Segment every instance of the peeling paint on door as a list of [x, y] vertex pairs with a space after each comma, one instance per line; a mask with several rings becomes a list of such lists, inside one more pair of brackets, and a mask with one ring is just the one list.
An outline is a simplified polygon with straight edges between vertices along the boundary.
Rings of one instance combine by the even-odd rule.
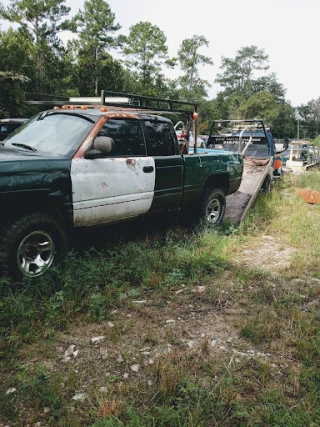
[[[74, 224], [76, 227], [85, 226], [90, 226], [117, 220], [121, 220], [146, 213], [150, 208], [152, 204], [154, 196], [155, 178], [155, 163], [153, 157], [136, 157], [132, 159], [124, 158], [85, 159], [83, 158], [73, 160], [71, 166], [71, 174], [73, 195], [74, 217]], [[146, 173], [144, 171], [145, 167], [152, 168], [152, 172]], [[132, 161], [128, 165], [128, 160]]]

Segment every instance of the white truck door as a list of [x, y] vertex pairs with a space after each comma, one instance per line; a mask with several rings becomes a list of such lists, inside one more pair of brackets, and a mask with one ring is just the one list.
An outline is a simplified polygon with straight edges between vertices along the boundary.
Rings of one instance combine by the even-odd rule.
[[71, 169], [71, 174], [74, 220], [74, 227], [98, 225], [109, 222], [119, 221], [146, 213], [150, 208], [154, 199], [155, 177], [155, 163], [153, 157], [147, 157], [144, 137], [139, 120], [125, 119], [112, 119], [105, 124], [99, 134], [113, 138], [116, 147], [106, 158], [87, 159], [83, 158], [72, 160]]

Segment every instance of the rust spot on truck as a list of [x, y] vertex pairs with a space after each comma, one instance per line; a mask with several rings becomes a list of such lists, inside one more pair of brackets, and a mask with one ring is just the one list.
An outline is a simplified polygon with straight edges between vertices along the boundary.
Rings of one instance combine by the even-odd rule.
[[106, 182], [101, 182], [100, 185], [102, 188], [105, 188], [109, 186]]
[[127, 158], [126, 161], [127, 165], [132, 167], [133, 168], [137, 167], [136, 166], [136, 159]]

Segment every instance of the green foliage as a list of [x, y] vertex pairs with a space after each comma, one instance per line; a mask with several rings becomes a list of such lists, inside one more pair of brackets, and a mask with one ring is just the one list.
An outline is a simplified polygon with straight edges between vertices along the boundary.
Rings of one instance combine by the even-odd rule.
[[[152, 96], [201, 102], [200, 109], [200, 133], [209, 133], [210, 122], [215, 119], [263, 117], [273, 129], [275, 137], [294, 137], [296, 128], [293, 108], [285, 100], [285, 88], [278, 81], [275, 73], [268, 73], [268, 54], [256, 46], [245, 46], [238, 50], [234, 58], [222, 58], [221, 70], [216, 79], [223, 89], [214, 100], [205, 101], [211, 82], [201, 78], [200, 71], [203, 66], [213, 64], [211, 58], [201, 52], [209, 46], [208, 41], [202, 34], [183, 40], [175, 58], [168, 58], [167, 37], [158, 27], [149, 22], [140, 22], [132, 26], [128, 36], [115, 36], [121, 26], [117, 22], [108, 2], [104, 0], [86, 0], [82, 9], [72, 18], [67, 19], [70, 9], [63, 0], [11, 0], [9, 6], [0, 5], [0, 17], [19, 26], [18, 31], [0, 32], [0, 53], [2, 60], [0, 70], [0, 116], [31, 116], [39, 110], [23, 105], [23, 91], [47, 93], [51, 95], [84, 96], [99, 95], [101, 89], [144, 94]], [[314, 138], [319, 132], [319, 100], [313, 100], [299, 107], [301, 117], [300, 128], [304, 137]], [[71, 30], [79, 35], [64, 46], [59, 37], [60, 30]], [[182, 74], [178, 79], [170, 79], [165, 76], [164, 67], [180, 67]], [[123, 58], [115, 59], [110, 52], [119, 47]]]
[[16, 116], [24, 116], [26, 108], [23, 102], [23, 86], [28, 84], [30, 80], [34, 77], [35, 71], [29, 52], [31, 47], [30, 42], [24, 38], [20, 31], [15, 31], [11, 28], [6, 32], [0, 32], [0, 55], [1, 59], [0, 82], [0, 116], [9, 116], [11, 112]]
[[11, 0], [11, 4], [6, 9], [1, 3], [0, 8], [0, 16], [4, 19], [20, 25], [23, 31], [27, 34], [31, 34], [35, 39], [37, 44], [54, 39], [59, 28], [58, 22], [70, 12], [70, 7], [65, 6], [65, 0], [42, 0], [38, 1], [28, 0]]
[[193, 36], [192, 38], [183, 40], [178, 51], [178, 60], [181, 69], [184, 73], [184, 75], [178, 79], [180, 87], [181, 99], [200, 100], [206, 97], [207, 88], [210, 87], [209, 82], [200, 78], [199, 75], [199, 67], [206, 65], [213, 65], [212, 59], [198, 52], [201, 48], [210, 46], [208, 40], [203, 36]]
[[217, 75], [216, 81], [229, 92], [238, 92], [245, 94], [248, 87], [253, 78], [256, 71], [265, 71], [269, 69], [268, 60], [268, 56], [263, 49], [260, 49], [256, 46], [247, 46], [238, 50], [235, 58], [230, 58], [222, 57], [222, 63], [221, 65], [222, 73]]
[[166, 43], [166, 36], [160, 28], [148, 22], [140, 22], [132, 26], [131, 25], [129, 36], [120, 38], [123, 48], [123, 53], [127, 56], [126, 63], [128, 68], [136, 70], [142, 85], [143, 92], [146, 93], [147, 89], [154, 83], [154, 79], [161, 73], [161, 67], [163, 60], [167, 58], [168, 49]]
[[279, 112], [279, 106], [274, 97], [271, 93], [266, 91], [261, 91], [263, 92], [258, 92], [251, 96], [246, 100], [243, 101], [238, 109], [238, 117], [234, 117], [241, 119], [256, 118], [260, 118], [264, 119], [266, 123], [271, 123], [278, 116]]
[[298, 107], [298, 111], [301, 118], [300, 121], [300, 135], [304, 135], [304, 137], [315, 138], [319, 134], [320, 130], [320, 97], [317, 99], [313, 99], [306, 104]]
[[51, 56], [54, 50], [61, 50], [60, 40], [56, 37], [60, 27], [58, 22], [69, 13], [70, 7], [65, 6], [65, 0], [42, 0], [38, 1], [28, 0], [12, 0], [10, 5], [6, 8], [0, 3], [0, 17], [14, 23], [19, 24], [21, 33], [30, 42], [30, 46], [28, 50], [29, 55], [33, 58], [37, 72], [37, 89], [40, 91], [46, 90], [47, 74], [47, 67], [49, 64]]
[[84, 10], [78, 12], [69, 24], [70, 28], [79, 33], [79, 41], [74, 41], [69, 44], [69, 51], [73, 49], [75, 59], [79, 58], [75, 66], [81, 81], [87, 81], [91, 82], [91, 88], [87, 88], [87, 92], [94, 91], [98, 96], [102, 76], [110, 67], [108, 62], [113, 62], [112, 58], [108, 52], [112, 47], [117, 47], [116, 38], [112, 35], [122, 27], [117, 23], [115, 23], [115, 15], [112, 11], [108, 3], [103, 0], [88, 0], [84, 2]]

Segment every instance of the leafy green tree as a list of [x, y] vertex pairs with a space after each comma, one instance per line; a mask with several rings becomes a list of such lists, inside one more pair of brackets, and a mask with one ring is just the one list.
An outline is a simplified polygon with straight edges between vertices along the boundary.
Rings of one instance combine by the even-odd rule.
[[[81, 40], [73, 40], [68, 43], [67, 54], [65, 59], [66, 65], [68, 70], [66, 74], [69, 78], [69, 82], [66, 91], [69, 95], [78, 96], [78, 95], [87, 96], [92, 96], [95, 92], [96, 87], [95, 85], [96, 81], [94, 77], [97, 70], [97, 65], [95, 62], [95, 52], [87, 45], [81, 46]], [[99, 88], [117, 91], [132, 91], [132, 84], [135, 80], [129, 71], [125, 70], [120, 62], [112, 57], [108, 52], [100, 52], [99, 65]]]
[[60, 28], [58, 24], [59, 21], [70, 12], [70, 7], [65, 6], [65, 0], [10, 0], [10, 5], [6, 8], [0, 3], [0, 17], [13, 23], [17, 23], [28, 33], [33, 35], [37, 45], [44, 41], [55, 37]]
[[242, 102], [238, 110], [238, 117], [235, 117], [240, 119], [257, 118], [261, 118], [270, 123], [275, 120], [278, 115], [280, 111], [279, 105], [276, 100], [274, 96], [269, 92], [265, 91], [261, 91], [254, 94], [246, 100]]
[[5, 32], [0, 32], [0, 56], [1, 60], [0, 71], [0, 117], [15, 116], [20, 116], [25, 114], [24, 95], [24, 89], [28, 88], [28, 85], [32, 83], [36, 71], [28, 53], [30, 47], [28, 42], [19, 31], [14, 31], [11, 27]]
[[34, 58], [38, 71], [38, 89], [42, 90], [46, 71], [46, 59], [51, 49], [60, 49], [60, 42], [57, 35], [61, 27], [58, 22], [69, 13], [70, 8], [65, 5], [65, 0], [10, 0], [10, 4], [6, 9], [0, 2], [0, 17], [13, 23], [19, 24], [21, 31], [28, 40], [35, 43], [30, 45], [29, 54]]
[[218, 74], [215, 81], [223, 87], [230, 93], [238, 92], [244, 94], [254, 78], [257, 71], [265, 71], [269, 69], [268, 60], [268, 56], [264, 51], [264, 49], [260, 49], [256, 46], [249, 46], [241, 48], [237, 52], [235, 58], [230, 58], [222, 57], [222, 63], [220, 68], [223, 73]]
[[203, 36], [193, 36], [192, 38], [183, 40], [178, 51], [178, 60], [180, 67], [184, 74], [180, 79], [180, 83], [181, 87], [187, 89], [189, 93], [187, 98], [194, 97], [196, 99], [203, 98], [206, 94], [206, 90], [209, 84], [206, 80], [202, 80], [199, 76], [199, 67], [206, 65], [213, 65], [212, 59], [198, 52], [203, 47], [208, 47], [210, 42]]
[[258, 92], [265, 91], [272, 93], [276, 100], [281, 103], [285, 102], [285, 97], [286, 91], [281, 83], [277, 82], [277, 78], [275, 73], [271, 73], [271, 74], [254, 79], [249, 82], [248, 85], [247, 95], [251, 95]]
[[150, 92], [150, 88], [154, 85], [155, 80], [161, 76], [161, 67], [167, 56], [168, 49], [167, 48], [165, 35], [158, 26], [153, 25], [149, 22], [140, 22], [135, 25], [130, 27], [130, 31], [129, 36], [120, 38], [123, 48], [123, 52], [127, 57], [125, 62], [128, 67], [136, 71], [142, 84], [142, 89], [144, 93]]
[[115, 20], [115, 15], [106, 1], [102, 0], [87, 0], [84, 4], [84, 9], [79, 11], [72, 20], [68, 24], [71, 29], [79, 34], [79, 42], [68, 46], [76, 52], [74, 57], [79, 57], [78, 65], [81, 67], [89, 67], [92, 78], [88, 74], [90, 85], [92, 80], [95, 94], [99, 94], [99, 87], [101, 79], [107, 63], [110, 59], [109, 50], [117, 46], [117, 40], [114, 35], [121, 27]]
[[295, 137], [296, 131], [295, 111], [293, 107], [288, 103], [281, 103], [278, 108], [280, 108], [279, 113], [276, 118], [272, 122], [272, 133], [275, 138], [291, 138]]
[[311, 138], [315, 138], [319, 134], [320, 130], [320, 97], [317, 99], [313, 99], [306, 104], [298, 107], [298, 110], [301, 117], [300, 124], [306, 131], [306, 134]]

